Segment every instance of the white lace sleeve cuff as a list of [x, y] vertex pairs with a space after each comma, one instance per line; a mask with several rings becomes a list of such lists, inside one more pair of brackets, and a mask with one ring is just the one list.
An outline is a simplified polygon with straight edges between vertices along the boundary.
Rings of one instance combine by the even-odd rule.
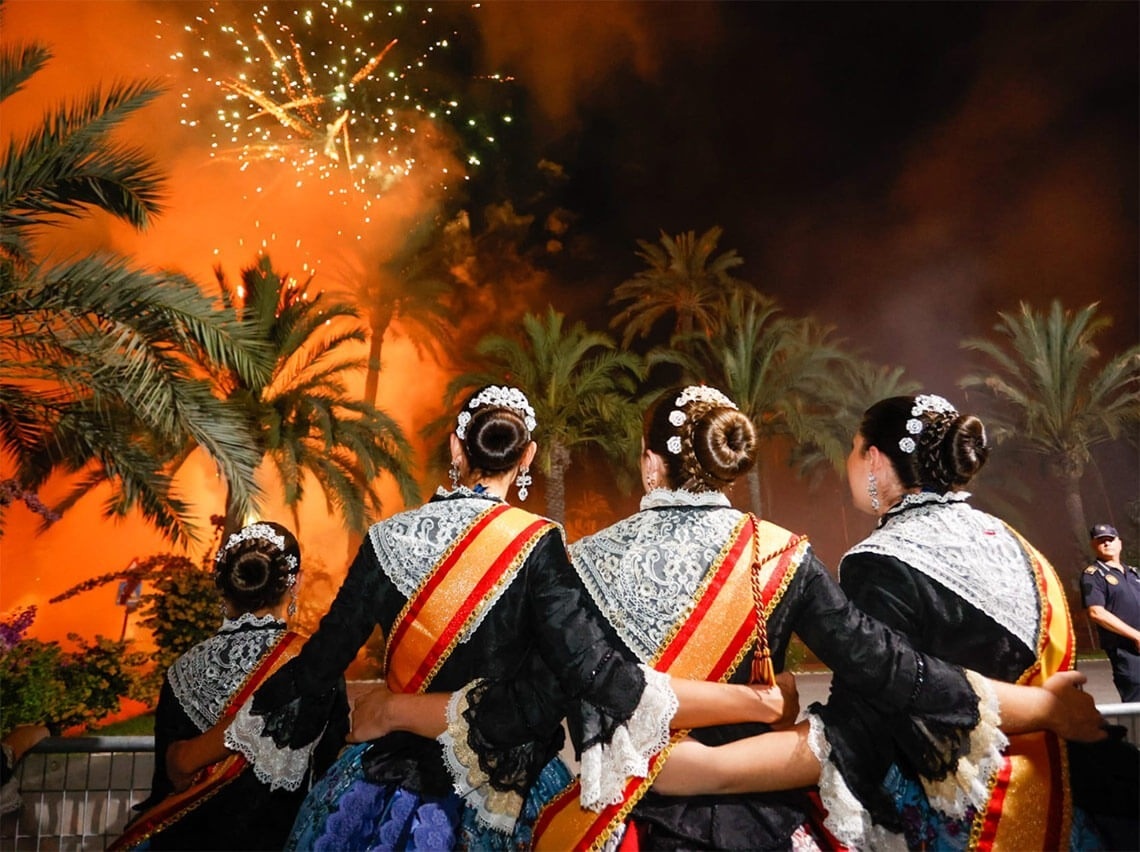
[[464, 713], [468, 705], [467, 692], [479, 682], [475, 682], [452, 694], [447, 707], [447, 729], [436, 739], [443, 746], [444, 760], [455, 790], [475, 811], [479, 822], [491, 829], [508, 834], [512, 832], [523, 804], [522, 796], [511, 791], [500, 791], [493, 788], [487, 775], [479, 766], [478, 757], [469, 745], [467, 724]]
[[672, 689], [669, 676], [642, 665], [645, 676], [645, 689], [638, 704], [628, 722], [616, 730], [609, 744], [596, 744], [582, 754], [580, 775], [581, 791], [580, 800], [583, 807], [599, 812], [607, 806], [621, 803], [624, 799], [624, 789], [629, 777], [646, 777], [649, 759], [664, 748], [670, 740], [670, 723], [678, 708], [678, 700]]
[[251, 714], [252, 697], [242, 706], [225, 732], [225, 747], [243, 755], [250, 763], [258, 780], [269, 786], [270, 790], [283, 789], [293, 791], [299, 788], [310, 765], [310, 758], [320, 738], [299, 749], [281, 748], [269, 737], [263, 736], [264, 720]]
[[827, 738], [825, 725], [817, 715], [808, 711], [809, 728], [808, 745], [821, 767], [819, 786], [820, 797], [825, 810], [824, 825], [847, 849], [906, 850], [905, 838], [874, 824], [868, 813], [848, 786], [839, 769], [830, 759], [831, 746]]
[[955, 770], [938, 782], [922, 778], [923, 787], [932, 806], [954, 817], [964, 817], [969, 806], [983, 810], [989, 798], [989, 779], [1002, 766], [1004, 750], [1009, 742], [1000, 729], [1000, 710], [995, 692], [987, 679], [973, 671], [966, 670], [967, 679], [978, 698], [979, 722], [970, 734], [967, 754], [960, 757]]

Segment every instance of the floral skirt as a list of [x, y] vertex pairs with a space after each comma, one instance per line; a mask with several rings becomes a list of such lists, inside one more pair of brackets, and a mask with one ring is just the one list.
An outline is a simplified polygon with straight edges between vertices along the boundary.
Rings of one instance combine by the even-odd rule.
[[348, 850], [423, 850], [429, 852], [458, 849], [502, 852], [526, 848], [530, 830], [522, 828], [523, 839], [496, 831], [479, 822], [474, 809], [467, 807], [460, 795], [431, 796], [394, 784], [378, 784], [365, 778], [361, 759], [369, 744], [359, 744], [347, 748], [324, 776], [310, 790], [296, 818], [286, 849], [319, 852], [344, 852]]

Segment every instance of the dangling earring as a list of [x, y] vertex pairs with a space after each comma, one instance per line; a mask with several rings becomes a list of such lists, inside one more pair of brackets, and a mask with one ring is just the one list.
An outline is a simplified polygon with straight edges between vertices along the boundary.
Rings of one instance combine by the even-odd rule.
[[529, 467], [523, 466], [519, 471], [515, 481], [516, 486], [518, 489], [518, 496], [520, 501], [525, 501], [529, 495], [528, 487], [533, 481], [529, 473]]
[[646, 487], [647, 491], [652, 491], [656, 489], [658, 485], [657, 477], [655, 473], [650, 473], [646, 479]]
[[452, 459], [448, 472], [452, 488], [454, 489], [458, 486], [460, 478], [460, 472], [456, 461]]
[[879, 498], [879, 493], [876, 479], [873, 472], [868, 472], [868, 479], [867, 492], [870, 498], [871, 507], [874, 512], [878, 512], [881, 504]]
[[287, 608], [288, 617], [292, 618], [296, 615], [297, 609], [297, 594], [296, 587], [294, 585], [291, 593], [291, 598]]

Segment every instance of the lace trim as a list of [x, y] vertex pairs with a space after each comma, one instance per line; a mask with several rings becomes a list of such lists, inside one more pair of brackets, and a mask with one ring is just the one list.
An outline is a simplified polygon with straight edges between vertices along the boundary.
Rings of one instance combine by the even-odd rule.
[[642, 665], [645, 681], [645, 689], [637, 706], [627, 723], [615, 730], [612, 740], [607, 744], [595, 744], [583, 753], [581, 763], [581, 806], [594, 811], [601, 811], [605, 806], [621, 804], [624, 800], [624, 788], [629, 777], [643, 777], [647, 776], [649, 758], [661, 751], [670, 740], [670, 723], [678, 708], [678, 700], [671, 687], [669, 676]]
[[966, 669], [967, 680], [978, 697], [979, 723], [970, 733], [968, 752], [959, 758], [955, 770], [944, 779], [934, 782], [922, 776], [921, 781], [931, 806], [953, 817], [963, 818], [970, 807], [983, 812], [989, 800], [989, 783], [994, 774], [1000, 770], [1004, 761], [1003, 752], [1009, 741], [1000, 729], [1000, 708], [995, 692], [985, 677]]
[[847, 552], [876, 554], [895, 558], [946, 588], [994, 620], [1032, 650], [1036, 650], [1040, 616], [1038, 592], [1028, 555], [1003, 522], [962, 502], [965, 496], [961, 491], [945, 495], [922, 493], [908, 495], [910, 506], [899, 505], [880, 527]]
[[846, 783], [839, 769], [830, 759], [831, 748], [823, 721], [814, 712], [808, 711], [809, 726], [808, 745], [820, 765], [819, 793], [825, 810], [824, 826], [848, 849], [891, 850], [903, 850], [907, 848], [905, 838], [873, 823], [868, 813]]
[[244, 616], [224, 624], [221, 632], [193, 646], [168, 668], [166, 677], [175, 698], [188, 718], [200, 732], [206, 731], [220, 719], [231, 698], [266, 654], [280, 639], [285, 629], [283, 624], [270, 617], [270, 621]]
[[[571, 545], [571, 560], [584, 586], [628, 648], [644, 663], [655, 657], [677, 624], [686, 620], [694, 605], [694, 596], [743, 514], [718, 503], [711, 510], [692, 512], [693, 505], [674, 505], [654, 511], [641, 511]], [[702, 498], [687, 492], [654, 491], [650, 496], [660, 494]]]
[[640, 506], [641, 510], [665, 507], [699, 507], [703, 506], [728, 507], [732, 504], [724, 493], [716, 491], [694, 492], [681, 489], [675, 490], [658, 488], [649, 492], [641, 499]]
[[278, 619], [270, 612], [262, 616], [258, 616], [251, 612], [244, 612], [235, 619], [225, 618], [218, 632], [223, 633], [237, 630], [246, 625], [259, 628], [273, 626], [285, 630], [286, 623]]
[[480, 768], [478, 757], [469, 744], [468, 729], [464, 713], [468, 706], [467, 693], [477, 682], [468, 685], [451, 695], [447, 708], [447, 729], [436, 739], [442, 746], [445, 765], [452, 778], [454, 790], [473, 808], [480, 823], [490, 829], [507, 834], [512, 832], [523, 805], [523, 798], [515, 792], [497, 790], [491, 785], [488, 775]]
[[446, 496], [464, 498], [437, 500], [398, 514], [371, 527], [368, 536], [381, 569], [405, 597], [410, 598], [425, 577], [439, 561], [458, 536], [476, 516], [502, 501], [482, 495], [476, 495], [468, 489], [457, 489], [452, 492], [445, 492]]
[[250, 763], [258, 780], [267, 785], [270, 790], [283, 789], [294, 791], [299, 788], [309, 768], [311, 755], [320, 737], [308, 745], [296, 750], [277, 746], [271, 738], [263, 736], [264, 720], [251, 714], [252, 698], [242, 706], [225, 732], [225, 746], [229, 749], [242, 754]]
[[907, 493], [900, 501], [884, 513], [884, 521], [888, 517], [910, 508], [917, 506], [935, 503], [944, 505], [955, 503], [964, 502], [972, 496], [971, 492], [961, 491], [953, 491], [942, 493], [927, 491]]

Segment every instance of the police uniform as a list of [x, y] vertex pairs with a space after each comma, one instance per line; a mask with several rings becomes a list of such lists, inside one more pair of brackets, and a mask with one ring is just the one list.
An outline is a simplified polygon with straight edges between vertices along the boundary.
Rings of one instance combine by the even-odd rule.
[[[1086, 568], [1080, 580], [1084, 607], [1101, 606], [1121, 620], [1134, 627], [1140, 626], [1140, 570], [1133, 566], [1124, 566], [1120, 569], [1099, 560]], [[1098, 626], [1100, 641], [1112, 666], [1114, 683], [1124, 702], [1140, 702], [1140, 654], [1134, 641], [1113, 631]]]

